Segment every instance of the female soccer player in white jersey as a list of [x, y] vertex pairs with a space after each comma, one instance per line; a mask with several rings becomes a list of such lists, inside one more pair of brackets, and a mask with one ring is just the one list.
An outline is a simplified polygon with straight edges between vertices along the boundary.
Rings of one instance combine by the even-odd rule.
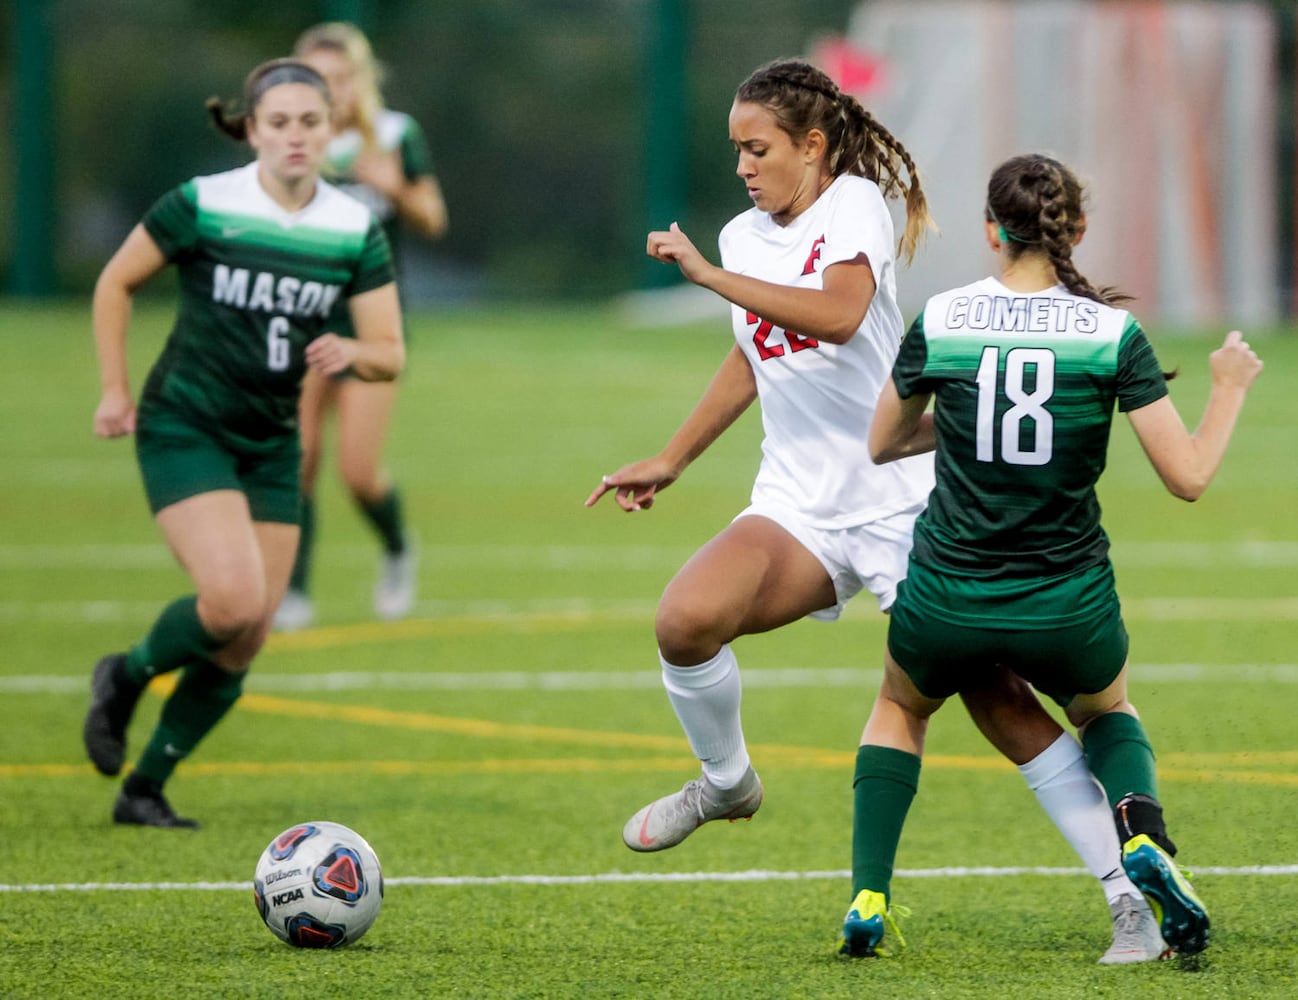
[[[290, 584], [275, 618], [275, 628], [288, 631], [307, 627], [316, 620], [310, 587], [318, 514], [314, 498], [321, 460], [324, 425], [329, 411], [337, 412], [337, 454], [340, 475], [354, 504], [381, 543], [382, 555], [372, 596], [375, 614], [386, 621], [408, 615], [416, 598], [417, 558], [399, 492], [383, 462], [384, 443], [396, 403], [397, 382], [373, 383], [345, 377], [328, 379], [308, 372], [303, 389], [300, 412], [303, 459], [302, 533]], [[328, 22], [307, 29], [295, 44], [294, 55], [319, 71], [329, 84], [333, 102], [335, 134], [327, 149], [324, 176], [370, 207], [384, 224], [395, 258], [402, 226], [430, 239], [440, 238], [447, 229], [447, 209], [432, 167], [424, 134], [413, 117], [384, 106], [380, 88], [381, 68], [364, 33], [350, 23]], [[334, 326], [342, 334], [349, 328], [344, 314]]]
[[1158, 916], [1166, 943], [1181, 954], [1200, 952], [1209, 942], [1209, 920], [1202, 903], [1170, 857], [1177, 852], [1164, 827], [1150, 742], [1126, 691], [1127, 641], [1094, 487], [1104, 467], [1115, 401], [1128, 417], [1151, 463], [1172, 494], [1197, 500], [1217, 472], [1248, 389], [1263, 365], [1236, 331], [1211, 355], [1212, 391], [1201, 424], [1192, 435], [1181, 421], [1144, 332], [1111, 289], [1096, 289], [1076, 270], [1071, 252], [1085, 230], [1082, 187], [1064, 164], [1043, 155], [1026, 155], [1004, 162], [991, 176], [986, 207], [986, 237], [1000, 264], [999, 276], [934, 296], [910, 329], [876, 410], [869, 436], [871, 456], [880, 463], [936, 449], [936, 485], [927, 509], [918, 519], [909, 569], [892, 610], [884, 682], [863, 737], [870, 764], [858, 774], [856, 837], [862, 846], [854, 870], [855, 899], [843, 926], [847, 953], [871, 955], [884, 935], [895, 849], [918, 776], [927, 720], [945, 698], [1007, 667], [1056, 700], [1079, 729], [1088, 764], [1106, 790], [1122, 845], [1119, 860]]
[[[905, 197], [907, 219], [900, 249], [909, 259], [930, 220], [912, 158], [891, 134], [820, 70], [798, 60], [780, 60], [757, 70], [738, 90], [728, 119], [738, 170], [754, 206], [727, 224], [720, 237], [722, 267], [711, 265], [677, 226], [648, 235], [647, 252], [730, 302], [736, 342], [697, 407], [660, 454], [606, 475], [586, 502], [589, 507], [608, 491], [625, 511], [645, 510], [755, 399], [760, 401], [765, 438], [751, 505], [691, 558], [666, 588], [655, 621], [665, 688], [703, 770], [700, 777], [633, 814], [622, 835], [632, 850], [654, 851], [675, 846], [706, 821], [752, 817], [762, 802], [763, 788], [750, 762], [740, 718], [740, 678], [731, 640], [784, 626], [805, 616], [833, 620], [851, 597], [866, 587], [887, 612], [905, 570], [913, 526], [933, 483], [928, 458], [877, 467], [867, 454], [866, 429], [900, 343], [904, 324], [896, 301], [894, 231], [884, 197]], [[1122, 898], [1144, 913], [1142, 927], [1118, 926], [1109, 961], [1154, 958], [1163, 950], [1143, 901], [1111, 861], [1117, 843], [1099, 792], [1077, 745], [1042, 708], [1028, 687], [1007, 674], [966, 695], [971, 713], [987, 736], [1024, 774], [1049, 815], [1104, 885], [1113, 906]]]
[[[140, 695], [152, 676], [181, 671], [150, 740], [122, 787], [112, 814], [117, 823], [194, 828], [196, 822], [176, 816], [162, 792], [169, 777], [238, 698], [250, 663], [263, 644], [287, 582], [297, 544], [299, 492], [298, 394], [307, 368], [328, 377], [347, 371], [367, 381], [394, 379], [405, 360], [399, 309], [389, 246], [380, 224], [368, 208], [319, 179], [331, 130], [328, 86], [316, 70], [293, 60], [273, 60], [254, 69], [244, 82], [242, 110], [230, 117], [215, 98], [207, 104], [219, 128], [254, 148], [257, 159], [240, 169], [188, 181], [159, 199], [107, 264], [96, 285], [92, 309], [102, 393], [94, 419], [95, 433], [108, 439], [133, 434], [147, 497], [158, 527], [197, 591], [168, 604], [146, 636], [126, 653], [107, 655], [94, 667], [91, 702], [82, 734], [94, 767], [109, 776], [121, 772], [127, 728]], [[170, 263], [179, 270], [180, 307], [171, 335], [148, 377], [137, 408], [129, 383], [125, 346], [134, 292]], [[330, 332], [329, 316], [344, 299], [357, 334], [351, 339]]]

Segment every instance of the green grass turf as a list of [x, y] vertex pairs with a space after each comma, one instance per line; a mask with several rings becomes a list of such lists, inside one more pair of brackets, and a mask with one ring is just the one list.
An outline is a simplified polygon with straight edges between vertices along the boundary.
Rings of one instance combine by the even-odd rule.
[[[96, 441], [89, 430], [98, 391], [85, 306], [0, 307], [3, 490], [0, 494], [0, 698], [0, 998], [238, 996], [257, 997], [1291, 997], [1298, 991], [1293, 935], [1298, 875], [1238, 873], [1242, 867], [1298, 865], [1293, 809], [1298, 763], [1292, 720], [1298, 674], [1291, 636], [1298, 613], [1298, 467], [1291, 438], [1298, 421], [1298, 336], [1279, 332], [1254, 338], [1267, 364], [1218, 481], [1195, 506], [1166, 495], [1120, 417], [1101, 494], [1132, 639], [1133, 695], [1156, 746], [1169, 822], [1214, 918], [1213, 945], [1201, 967], [1097, 968], [1110, 931], [1101, 892], [1084, 874], [921, 875], [945, 867], [1080, 866], [1022, 786], [953, 704], [934, 719], [922, 784], [900, 848], [895, 896], [913, 909], [901, 958], [844, 965], [831, 956], [848, 891], [851, 756], [875, 689], [885, 622], [862, 597], [835, 626], [808, 622], [735, 644], [746, 675], [744, 721], [769, 797], [753, 823], [710, 825], [671, 853], [635, 856], [619, 843], [628, 813], [689, 777], [695, 768], [658, 681], [651, 622], [658, 593], [681, 562], [744, 505], [757, 460], [758, 420], [750, 413], [645, 515], [581, 507], [600, 475], [659, 448], [697, 399], [730, 343], [724, 321], [677, 329], [635, 328], [613, 309], [470, 311], [413, 316], [412, 356], [388, 453], [422, 544], [421, 601], [412, 621], [376, 626], [368, 611], [375, 550], [327, 465], [321, 493], [320, 628], [273, 640], [256, 665], [243, 702], [178, 773], [168, 792], [180, 812], [204, 820], [201, 833], [114, 828], [107, 816], [115, 786], [85, 764], [78, 734], [94, 658], [136, 640], [161, 606], [185, 587], [147, 515], [129, 443]], [[382, 914], [360, 944], [336, 953], [298, 953], [259, 924], [249, 883], [260, 850], [283, 827], [317, 817], [354, 825], [377, 849], [390, 885]], [[1192, 427], [1207, 393], [1206, 356], [1217, 338], [1152, 331], [1162, 362], [1183, 369], [1172, 394]], [[137, 384], [162, 342], [170, 312], [143, 305], [131, 338]], [[613, 877], [759, 872], [786, 878], [615, 881]], [[158, 697], [147, 695], [129, 736], [138, 750], [156, 716]], [[762, 684], [798, 668], [815, 674], [799, 687]]]

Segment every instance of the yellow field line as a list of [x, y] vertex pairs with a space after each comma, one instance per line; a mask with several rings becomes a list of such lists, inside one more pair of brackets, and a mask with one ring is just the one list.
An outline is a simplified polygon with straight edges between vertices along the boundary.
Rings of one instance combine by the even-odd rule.
[[[583, 758], [413, 761], [279, 762], [201, 762], [183, 765], [190, 774], [300, 774], [348, 771], [373, 774], [567, 773], [589, 771], [634, 771], [690, 769], [693, 761], [686, 741], [680, 737], [521, 724], [248, 693], [238, 701], [242, 711], [301, 719], [307, 718], [500, 740], [670, 752], [678, 756], [633, 759], [587, 759]], [[1298, 774], [1204, 767], [1209, 763], [1249, 766], [1287, 764], [1298, 761], [1298, 751], [1168, 754], [1160, 770], [1160, 778], [1177, 781], [1298, 786]], [[752, 744], [753, 756], [768, 765], [807, 769], [851, 769], [856, 751], [772, 744]], [[926, 755], [924, 765], [929, 770], [978, 771], [1009, 771], [1012, 766], [1004, 757], [985, 755]], [[81, 776], [92, 771], [88, 764], [0, 765], [0, 778]], [[172, 677], [154, 680], [153, 689], [163, 695], [175, 684]]]
[[[479, 760], [391, 760], [186, 762], [180, 769], [192, 776], [301, 776], [331, 774], [382, 776], [465, 776], [489, 774], [574, 774], [664, 772], [692, 773], [697, 764], [687, 755], [664, 757], [624, 758], [495, 758]], [[1279, 772], [1237, 771], [1218, 769], [1189, 770], [1160, 768], [1159, 780], [1200, 784], [1226, 784], [1298, 787], [1298, 774]], [[801, 770], [841, 770], [846, 773], [855, 757], [853, 752], [809, 751], [789, 756], [758, 754], [763, 766]], [[0, 765], [0, 779], [88, 777], [96, 773], [89, 763]], [[935, 755], [924, 759], [925, 770], [972, 772], [1009, 771], [1012, 767], [1002, 758]]]
[[1205, 753], [1191, 752], [1158, 754], [1160, 772], [1165, 765], [1184, 768], [1196, 766], [1219, 765], [1241, 766], [1262, 765], [1298, 764], [1298, 750], [1286, 751], [1236, 751], [1217, 753]]

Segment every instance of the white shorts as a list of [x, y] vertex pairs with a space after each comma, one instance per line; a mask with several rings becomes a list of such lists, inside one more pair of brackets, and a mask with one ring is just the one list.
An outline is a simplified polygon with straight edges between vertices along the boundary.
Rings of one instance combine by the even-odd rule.
[[796, 510], [770, 503], [752, 504], [735, 517], [762, 516], [778, 524], [819, 560], [831, 579], [837, 600], [836, 604], [812, 613], [808, 617], [824, 621], [834, 621], [841, 615], [844, 605], [862, 589], [867, 589], [877, 598], [880, 610], [887, 613], [895, 600], [898, 583], [906, 576], [915, 520], [924, 509], [922, 505], [863, 524], [841, 529], [827, 529], [810, 526]]

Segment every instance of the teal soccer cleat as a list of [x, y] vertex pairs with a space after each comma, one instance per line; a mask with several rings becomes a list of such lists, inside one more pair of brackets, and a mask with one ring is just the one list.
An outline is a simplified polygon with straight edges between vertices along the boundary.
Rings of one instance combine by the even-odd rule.
[[[886, 956], [889, 952], [880, 946], [887, 932], [895, 937], [900, 948], [905, 948], [905, 941], [898, 928], [884, 894], [866, 889], [857, 894], [843, 921], [843, 931], [838, 948], [839, 957], [856, 958]], [[909, 910], [899, 906], [894, 908], [899, 916], [909, 916]]]
[[1170, 856], [1147, 835], [1141, 834], [1127, 840], [1123, 847], [1122, 864], [1128, 876], [1145, 897], [1159, 923], [1162, 936], [1169, 947], [1182, 955], [1195, 955], [1208, 947], [1210, 934], [1209, 920], [1205, 907], [1191, 886], [1186, 876], [1172, 860]]

